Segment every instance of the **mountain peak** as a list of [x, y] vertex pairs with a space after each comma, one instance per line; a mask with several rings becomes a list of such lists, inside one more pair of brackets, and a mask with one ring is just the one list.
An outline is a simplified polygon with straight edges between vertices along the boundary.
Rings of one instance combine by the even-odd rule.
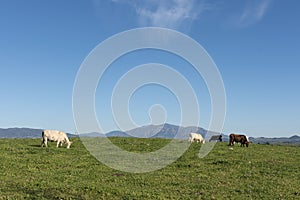
[[289, 138], [291, 139], [300, 139], [300, 136], [296, 135], [294, 135]]

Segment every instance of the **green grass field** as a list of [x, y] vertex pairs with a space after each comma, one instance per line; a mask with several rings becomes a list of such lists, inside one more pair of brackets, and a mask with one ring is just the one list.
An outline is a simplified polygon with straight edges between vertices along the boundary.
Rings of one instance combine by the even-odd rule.
[[[40, 139], [0, 139], [0, 199], [300, 199], [300, 146], [257, 145], [253, 144], [248, 148], [243, 148], [236, 145], [232, 151], [228, 148], [227, 143], [217, 143], [209, 155], [202, 159], [197, 157], [201, 144], [193, 143], [185, 154], [172, 164], [160, 170], [139, 174], [128, 173], [112, 169], [99, 162], [87, 151], [78, 138], [72, 138], [73, 143], [70, 149], [55, 147], [55, 143], [50, 143], [48, 148], [40, 148]], [[137, 151], [146, 152], [155, 150], [167, 144], [170, 140], [164, 139], [110, 138], [114, 143], [129, 151]]]

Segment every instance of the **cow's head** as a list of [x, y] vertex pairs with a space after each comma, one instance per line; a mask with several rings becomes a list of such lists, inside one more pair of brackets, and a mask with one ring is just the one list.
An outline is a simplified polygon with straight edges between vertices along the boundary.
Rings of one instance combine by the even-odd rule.
[[250, 143], [249, 138], [250, 137], [246, 136], [246, 147], [248, 147]]
[[67, 148], [69, 149], [72, 143], [73, 142], [69, 141], [67, 143]]
[[222, 142], [222, 135], [219, 136], [219, 141]]
[[250, 143], [248, 140], [245, 144], [246, 144], [246, 147], [248, 147]]

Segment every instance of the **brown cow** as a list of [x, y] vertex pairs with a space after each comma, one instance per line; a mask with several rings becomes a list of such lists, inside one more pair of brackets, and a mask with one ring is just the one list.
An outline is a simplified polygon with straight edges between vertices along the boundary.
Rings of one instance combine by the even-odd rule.
[[239, 143], [241, 143], [241, 146], [244, 146], [246, 143], [246, 147], [248, 147], [250, 143], [250, 142], [247, 136], [246, 135], [234, 134], [233, 133], [229, 135], [229, 145], [227, 146], [233, 146], [234, 144], [234, 142]]

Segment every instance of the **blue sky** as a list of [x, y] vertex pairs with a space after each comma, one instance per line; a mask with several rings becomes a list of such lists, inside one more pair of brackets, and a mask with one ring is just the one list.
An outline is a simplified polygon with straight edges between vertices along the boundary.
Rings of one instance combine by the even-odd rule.
[[[270, 0], [223, 1], [181, 0], [151, 1], [99, 0], [62, 1], [58, 0], [45, 1], [31, 0], [24, 1], [2, 0], [0, 4], [0, 71], [1, 75], [0, 82], [1, 97], [0, 102], [0, 127], [27, 127], [57, 129], [75, 133], [72, 110], [72, 95], [75, 78], [82, 62], [93, 48], [112, 35], [134, 28], [155, 26], [173, 29], [188, 35], [203, 46], [215, 62], [222, 76], [227, 95], [227, 110], [224, 128], [225, 133], [242, 132], [252, 136], [289, 136], [300, 133], [300, 94], [299, 90], [300, 80], [300, 25], [299, 0], [280, 1]], [[109, 106], [111, 90], [119, 77], [134, 66], [151, 62], [162, 63], [173, 67], [190, 80], [199, 100], [201, 115], [201, 126], [208, 128], [211, 109], [210, 98], [204, 83], [193, 75], [193, 71], [185, 61], [163, 52], [147, 50], [126, 55], [116, 61], [99, 86], [96, 95], [96, 108], [98, 120], [105, 124], [106, 131], [116, 129]], [[142, 87], [132, 97], [128, 105], [133, 119], [139, 126], [149, 123], [148, 111], [151, 106], [161, 103], [167, 112], [167, 122], [176, 124], [179, 119], [178, 102], [170, 91], [154, 85]], [[124, 66], [121, 70], [119, 64]]]

